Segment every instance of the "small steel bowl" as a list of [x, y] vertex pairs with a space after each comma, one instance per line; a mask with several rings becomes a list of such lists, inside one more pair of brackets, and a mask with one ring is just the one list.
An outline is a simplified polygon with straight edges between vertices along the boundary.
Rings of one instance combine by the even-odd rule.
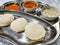
[[[52, 6], [46, 5], [48, 6], [46, 6], [41, 10], [42, 16], [44, 19], [51, 21], [55, 20], [59, 15], [59, 10], [56, 8]], [[57, 16], [51, 17], [50, 15], [50, 17], [43, 14], [43, 10], [48, 9], [50, 8], [58, 12]]]
[[[1, 6], [2, 8], [2, 10], [6, 10], [5, 7], [6, 7], [13, 4], [17, 4], [19, 7], [20, 9], [20, 4], [17, 2], [10, 1], [5, 3]], [[17, 10], [10, 10], [13, 11], [19, 11], [21, 9]], [[12, 8], [13, 8], [13, 7], [12, 6]]]
[[[22, 4], [22, 5], [24, 9], [28, 12], [31, 12], [36, 11], [34, 10], [38, 7], [39, 3], [35, 1], [27, 1]], [[28, 4], [28, 2], [32, 2], [36, 3], [36, 7], [28, 8], [24, 6], [27, 2]]]

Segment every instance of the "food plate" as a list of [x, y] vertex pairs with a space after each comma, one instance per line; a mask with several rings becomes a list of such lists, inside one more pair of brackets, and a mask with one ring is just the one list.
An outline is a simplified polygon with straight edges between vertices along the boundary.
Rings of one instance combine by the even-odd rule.
[[15, 19], [22, 17], [26, 19], [28, 19], [26, 20], [30, 23], [31, 22], [35, 22], [42, 25], [45, 29], [46, 30], [46, 34], [45, 38], [42, 42], [38, 41], [39, 42], [33, 41], [27, 38], [24, 32], [18, 33], [15, 32], [11, 30], [10, 26], [2, 27], [1, 28], [2, 31], [6, 34], [12, 37], [17, 40], [20, 44], [25, 45], [27, 45], [32, 44], [30, 45], [35, 44], [33, 45], [42, 44], [40, 45], [45, 44], [43, 45], [48, 44], [49, 44], [53, 42], [58, 38], [59, 34], [59, 30], [57, 30], [53, 27], [55, 26], [53, 26], [48, 22], [41, 18], [34, 16], [31, 14], [18, 11], [10, 11], [2, 10], [4, 11], [0, 11], [0, 14], [4, 14], [8, 13], [9, 14], [14, 14], [12, 15], [16, 18]]

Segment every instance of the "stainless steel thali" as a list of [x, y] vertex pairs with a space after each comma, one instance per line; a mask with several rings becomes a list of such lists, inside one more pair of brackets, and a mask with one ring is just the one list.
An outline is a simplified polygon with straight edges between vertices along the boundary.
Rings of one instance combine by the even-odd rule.
[[46, 35], [44, 41], [40, 42], [41, 41], [36, 42], [29, 39], [28, 39], [24, 33], [25, 32], [17, 33], [11, 30], [12, 29], [8, 26], [4, 27], [1, 27], [1, 29], [3, 32], [4, 33], [14, 38], [15, 39], [17, 39], [15, 40], [21, 44], [18, 45], [30, 45], [28, 44], [35, 45], [39, 45], [37, 44], [44, 45], [49, 44], [53, 42], [58, 38], [59, 34], [59, 30], [56, 30], [54, 26], [53, 26], [48, 22], [41, 18], [34, 16], [33, 15], [33, 14], [26, 13], [18, 11], [10, 11], [2, 10], [4, 11], [0, 11], [0, 14], [5, 14], [6, 13], [13, 14], [15, 18], [15, 19], [23, 17], [23, 18], [28, 19], [26, 20], [30, 23], [31, 22], [35, 22], [40, 24], [44, 27], [46, 31]]

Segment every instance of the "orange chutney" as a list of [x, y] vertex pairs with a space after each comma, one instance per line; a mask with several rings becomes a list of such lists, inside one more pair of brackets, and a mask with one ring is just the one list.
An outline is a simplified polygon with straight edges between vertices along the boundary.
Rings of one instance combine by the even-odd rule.
[[33, 8], [37, 6], [37, 3], [33, 1], [29, 1], [25, 3], [24, 2], [24, 7], [27, 8]]
[[5, 10], [19, 10], [21, 8], [16, 4], [12, 4], [10, 5], [5, 7]]

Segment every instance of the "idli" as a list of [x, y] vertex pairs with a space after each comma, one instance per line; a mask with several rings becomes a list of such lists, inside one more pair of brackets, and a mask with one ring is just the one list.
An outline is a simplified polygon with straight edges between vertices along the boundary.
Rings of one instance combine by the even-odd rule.
[[13, 31], [18, 32], [24, 31], [25, 28], [28, 23], [26, 19], [24, 18], [19, 18], [15, 20], [11, 23], [11, 26], [10, 26]]
[[11, 14], [3, 14], [5, 15], [0, 15], [0, 26], [6, 26], [10, 24], [12, 24], [10, 23], [14, 20], [14, 16]]
[[28, 38], [32, 40], [36, 40], [36, 41], [41, 39], [44, 38], [46, 32], [43, 26], [39, 24], [35, 23], [31, 23], [25, 27], [25, 34]]

